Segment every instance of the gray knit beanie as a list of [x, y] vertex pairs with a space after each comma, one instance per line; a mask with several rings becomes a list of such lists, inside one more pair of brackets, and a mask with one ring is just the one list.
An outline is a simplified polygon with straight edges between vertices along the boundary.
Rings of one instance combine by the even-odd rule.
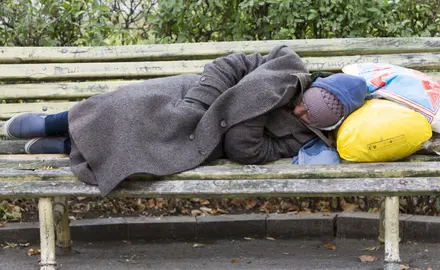
[[328, 91], [324, 89], [317, 87], [310, 87], [304, 94], [303, 98], [303, 102], [308, 111], [310, 121], [312, 126], [319, 128], [326, 128], [332, 126], [336, 124], [341, 120], [344, 115], [344, 106], [337, 97]]

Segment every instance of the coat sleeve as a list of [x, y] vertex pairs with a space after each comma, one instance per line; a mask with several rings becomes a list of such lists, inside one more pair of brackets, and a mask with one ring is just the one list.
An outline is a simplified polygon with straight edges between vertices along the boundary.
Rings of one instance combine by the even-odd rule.
[[185, 96], [184, 100], [193, 104], [194, 101], [199, 102], [208, 107], [224, 92], [228, 89], [236, 85], [239, 81], [258, 67], [263, 64], [274, 59], [290, 54], [295, 54], [283, 44], [274, 48], [268, 55], [262, 56], [258, 53], [247, 55], [243, 53], [238, 53], [219, 58], [213, 61], [212, 63], [205, 65], [201, 78], [199, 80], [198, 85], [190, 89]]
[[271, 134], [264, 128], [269, 118], [267, 114], [246, 121], [232, 127], [225, 133], [224, 148], [225, 154], [228, 159], [243, 164], [262, 164], [282, 158], [289, 158], [297, 154], [299, 149], [299, 143], [294, 139], [292, 135], [288, 135], [281, 137], [277, 137]]

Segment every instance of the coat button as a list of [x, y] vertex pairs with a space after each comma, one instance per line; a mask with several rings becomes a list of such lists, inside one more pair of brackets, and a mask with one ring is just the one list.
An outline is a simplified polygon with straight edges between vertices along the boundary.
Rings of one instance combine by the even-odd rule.
[[198, 149], [198, 150], [201, 155], [205, 155], [207, 153], [202, 149]]
[[195, 137], [194, 134], [191, 134], [189, 137], [190, 140], [194, 140]]
[[202, 77], [201, 80], [201, 81], [205, 81], [206, 79], [206, 77]]
[[220, 126], [224, 128], [228, 125], [227, 124], [225, 120], [223, 120], [220, 122]]

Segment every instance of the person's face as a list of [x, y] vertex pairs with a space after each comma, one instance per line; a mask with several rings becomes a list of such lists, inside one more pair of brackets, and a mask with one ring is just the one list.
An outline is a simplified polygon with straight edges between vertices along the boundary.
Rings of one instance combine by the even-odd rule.
[[305, 105], [301, 99], [301, 102], [294, 108], [293, 113], [293, 114], [299, 118], [306, 124], [311, 124], [311, 123], [307, 107]]

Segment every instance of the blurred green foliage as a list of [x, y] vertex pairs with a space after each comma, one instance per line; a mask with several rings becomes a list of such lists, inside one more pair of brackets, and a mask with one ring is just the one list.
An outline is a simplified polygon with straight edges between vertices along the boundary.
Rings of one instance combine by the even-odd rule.
[[300, 1], [280, 0], [152, 0], [4, 0], [0, 2], [0, 46], [59, 46], [116, 45], [158, 43], [253, 40], [361, 37], [389, 37], [440, 36], [440, 0], [306, 0]]

